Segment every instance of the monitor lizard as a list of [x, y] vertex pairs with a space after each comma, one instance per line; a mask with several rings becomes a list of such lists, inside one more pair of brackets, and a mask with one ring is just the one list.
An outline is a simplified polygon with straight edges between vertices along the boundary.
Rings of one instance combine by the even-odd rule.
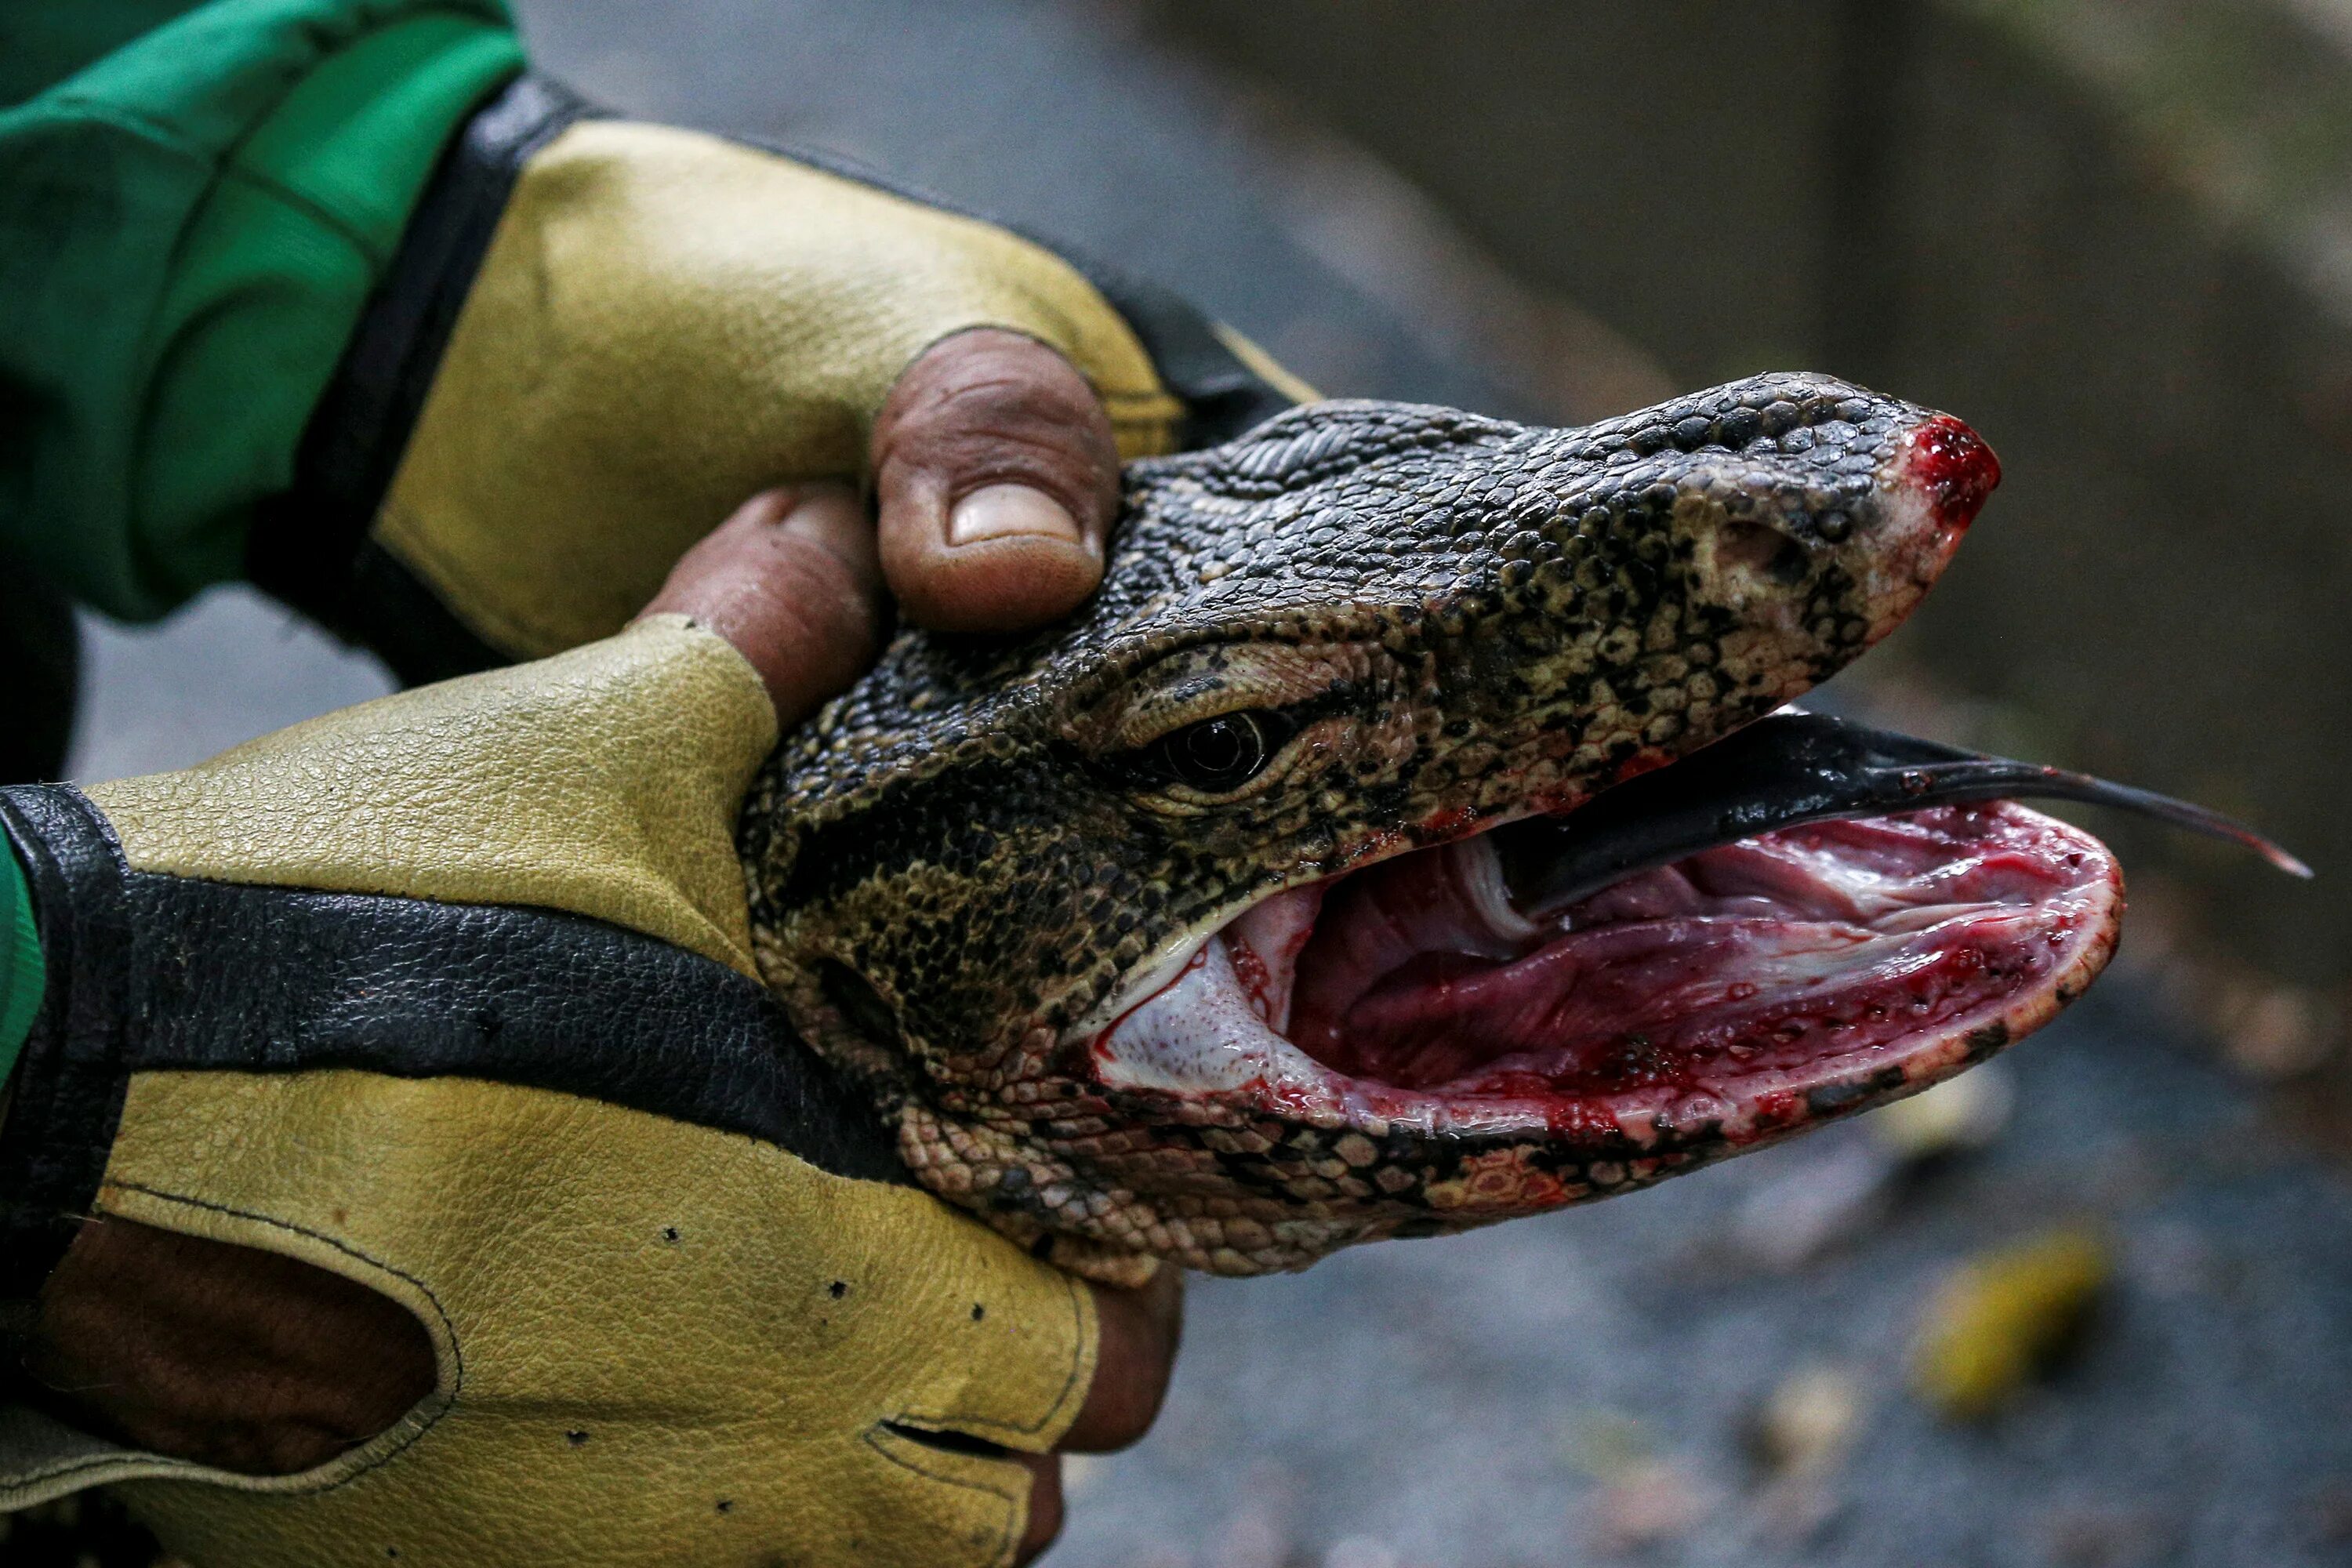
[[808, 1043], [868, 1096], [920, 1183], [1084, 1274], [1131, 1280], [1161, 1258], [1227, 1275], [1299, 1268], [1350, 1242], [1458, 1229], [1626, 1191], [1929, 1086], [2024, 1037], [2083, 991], [2115, 951], [2124, 899], [2116, 861], [2089, 834], [2010, 803], [1929, 791], [1883, 816], [1813, 822], [1766, 802], [1613, 879], [1530, 898], [1524, 884], [1595, 798], [1645, 773], [1717, 787], [1682, 759], [1772, 714], [1885, 637], [1922, 601], [2000, 476], [1991, 449], [1958, 419], [1814, 374], [1758, 375], [1580, 429], [1540, 429], [1442, 407], [1340, 400], [1293, 408], [1221, 447], [1131, 464], [1101, 591], [1066, 623], [1016, 642], [902, 632], [872, 673], [783, 742], [755, 784], [739, 825], [759, 964]]

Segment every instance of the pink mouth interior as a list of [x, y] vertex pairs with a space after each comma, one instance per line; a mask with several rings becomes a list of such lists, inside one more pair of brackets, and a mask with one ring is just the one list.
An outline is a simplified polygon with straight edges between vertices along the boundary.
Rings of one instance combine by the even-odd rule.
[[2042, 816], [2005, 804], [1797, 826], [1721, 846], [1624, 880], [1570, 908], [1532, 921], [1513, 909], [1495, 852], [1480, 838], [1408, 854], [1344, 879], [1290, 890], [1247, 910], [1217, 938], [1255, 1016], [1323, 1068], [1385, 1099], [1574, 1103], [1610, 1112], [1702, 1098], [1753, 1109], [1769, 1094], [1865, 1079], [1918, 1047], [1982, 1025], [2021, 994], [2051, 988], [2111, 924], [2120, 883], [2098, 841]]

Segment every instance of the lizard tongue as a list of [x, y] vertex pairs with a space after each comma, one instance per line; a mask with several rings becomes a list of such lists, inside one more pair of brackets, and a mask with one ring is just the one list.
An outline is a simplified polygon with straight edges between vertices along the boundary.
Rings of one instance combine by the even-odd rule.
[[2063, 798], [2118, 807], [2246, 847], [2289, 875], [2310, 877], [2305, 864], [2239, 823], [2192, 804], [2061, 769], [1988, 756], [1819, 714], [1788, 710], [1764, 718], [1668, 766], [1627, 781], [1565, 816], [1531, 818], [1494, 830], [1514, 903], [1532, 916], [1566, 907], [1631, 874], [1749, 835], [1806, 823], [2002, 799]]
[[[2032, 905], [2068, 878], [2020, 876], [2031, 860], [1995, 854], [1968, 831], [1926, 838], [1890, 860], [1884, 842], [1859, 829], [1790, 837], [1786, 829], [2024, 795], [2052, 795], [2118, 805], [2251, 847], [2284, 869], [2308, 876], [2301, 863], [2238, 825], [2197, 806], [2060, 770], [1983, 756], [1827, 717], [1791, 711], [1767, 718], [1686, 759], [1620, 785], [1565, 816], [1528, 819], [1467, 840], [1401, 857], [1340, 882], [1315, 910], [1284, 905], [1280, 944], [1262, 940], [1254, 921], [1236, 922], [1236, 957], [1266, 953], [1264, 1016], [1312, 1054], [1402, 1086], [1433, 1084], [1527, 1049], [1549, 1052], [1555, 1074], [1575, 1070], [1560, 1042], [1654, 1029], [1669, 999], [1675, 1014], [1769, 1007], [1791, 985], [1867, 989], [1874, 971], [1932, 963], [1932, 947], [1998, 947], [2009, 916], [1973, 918], [1969, 908]], [[1922, 926], [1947, 926], [1932, 942]]]

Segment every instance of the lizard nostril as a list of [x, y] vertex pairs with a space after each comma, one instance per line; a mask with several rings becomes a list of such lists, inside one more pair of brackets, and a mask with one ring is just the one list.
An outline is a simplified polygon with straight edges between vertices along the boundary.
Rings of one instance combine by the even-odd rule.
[[1734, 521], [1723, 526], [1716, 550], [1717, 562], [1727, 568], [1745, 568], [1756, 575], [1785, 587], [1802, 581], [1811, 567], [1806, 548], [1792, 537], [1763, 524]]

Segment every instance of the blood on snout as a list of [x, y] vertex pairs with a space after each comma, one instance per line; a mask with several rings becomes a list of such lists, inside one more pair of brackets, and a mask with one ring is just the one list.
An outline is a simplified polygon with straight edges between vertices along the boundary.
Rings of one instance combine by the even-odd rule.
[[1950, 531], [1964, 531], [1973, 521], [1986, 498], [2001, 481], [2000, 464], [1988, 443], [1962, 420], [1944, 415], [1924, 424], [1913, 437], [1910, 458], [1910, 477], [1930, 496], [1938, 524]]

